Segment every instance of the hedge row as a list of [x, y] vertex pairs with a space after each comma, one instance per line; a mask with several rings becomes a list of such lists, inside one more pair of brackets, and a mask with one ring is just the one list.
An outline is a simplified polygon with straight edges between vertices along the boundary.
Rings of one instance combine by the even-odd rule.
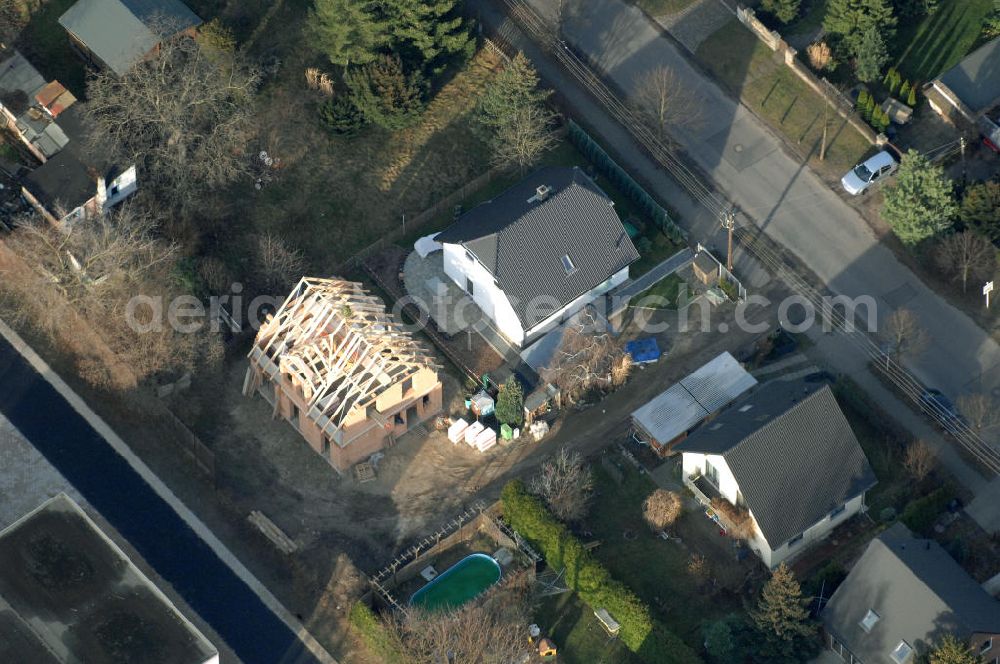
[[627, 647], [651, 664], [698, 664], [703, 662], [692, 649], [667, 628], [652, 617], [648, 606], [626, 585], [613, 578], [607, 570], [583, 545], [547, 508], [538, 498], [530, 494], [523, 482], [514, 479], [504, 487], [501, 495], [504, 517], [513, 528], [544, 556], [548, 565], [554, 569], [564, 569], [566, 583], [592, 608], [605, 608], [621, 625], [620, 638]]
[[672, 218], [668, 211], [658, 204], [646, 190], [640, 185], [581, 127], [570, 118], [568, 125], [568, 135], [571, 141], [588, 160], [636, 205], [656, 223], [660, 230], [675, 242], [681, 244], [686, 242], [685, 233]]
[[954, 491], [949, 487], [945, 486], [937, 489], [929, 494], [909, 503], [904, 510], [900, 520], [911, 530], [922, 535], [929, 535], [934, 524], [954, 498]]
[[355, 602], [351, 609], [349, 616], [351, 624], [360, 634], [366, 645], [372, 653], [377, 655], [385, 662], [389, 664], [403, 664], [403, 657], [394, 644], [383, 623], [365, 603], [359, 600]]

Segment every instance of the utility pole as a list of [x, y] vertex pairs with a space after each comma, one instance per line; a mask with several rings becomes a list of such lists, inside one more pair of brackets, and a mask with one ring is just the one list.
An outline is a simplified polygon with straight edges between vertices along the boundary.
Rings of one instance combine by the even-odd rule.
[[727, 229], [728, 233], [727, 267], [727, 268], [731, 273], [733, 269], [733, 237], [735, 225], [735, 212], [733, 208], [730, 208], [725, 214], [722, 223], [723, 227]]
[[824, 162], [827, 145], [829, 122], [828, 115], [829, 105], [828, 103], [824, 105], [824, 112], [823, 125], [822, 140], [820, 148], [819, 160]]
[[964, 184], [967, 180], [966, 165], [965, 157], [966, 153], [966, 140], [964, 136], [960, 136], [960, 149], [962, 162], [963, 172], [963, 176], [962, 180]]

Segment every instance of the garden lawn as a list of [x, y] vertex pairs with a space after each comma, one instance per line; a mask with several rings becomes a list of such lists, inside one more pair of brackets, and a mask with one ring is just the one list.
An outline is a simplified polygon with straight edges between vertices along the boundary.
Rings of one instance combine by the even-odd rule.
[[[662, 280], [651, 287], [639, 295], [634, 301], [648, 308], [671, 309], [675, 309], [680, 287], [687, 283], [676, 274], [670, 274]], [[660, 304], [658, 300], [648, 303], [642, 301], [649, 297], [661, 298], [666, 301]]]
[[[642, 502], [657, 487], [648, 476], [639, 474], [631, 465], [623, 464], [624, 482], [618, 486], [601, 467], [594, 467], [596, 498], [584, 525], [601, 544], [593, 553], [608, 569], [612, 575], [634, 590], [650, 607], [654, 615], [695, 650], [702, 650], [702, 625], [741, 609], [741, 605], [734, 596], [720, 592], [714, 596], [701, 588], [698, 580], [688, 573], [687, 567], [692, 551], [708, 557], [715, 577], [722, 577], [727, 571], [736, 570], [737, 577], [742, 574], [735, 560], [720, 561], [713, 558], [713, 551], [694, 542], [686, 533], [707, 524], [694, 521], [706, 519], [700, 512], [686, 512], [675, 529], [685, 540], [685, 545], [663, 540], [653, 534], [642, 518]], [[626, 539], [624, 535], [628, 531], [635, 535], [634, 539]]]
[[641, 664], [642, 660], [624, 646], [620, 640], [609, 638], [589, 607], [573, 591], [543, 598], [537, 610], [535, 620], [542, 630], [542, 635], [554, 640], [558, 651], [558, 661], [564, 664]]
[[872, 147], [861, 134], [832, 110], [828, 114], [828, 141], [825, 162], [818, 159], [822, 137], [826, 101], [811, 89], [747, 29], [735, 17], [701, 44], [696, 53], [697, 60], [717, 78], [722, 85], [774, 129], [782, 133], [790, 144], [816, 168], [837, 177], [860, 161]]
[[955, 65], [967, 55], [978, 42], [985, 17], [991, 12], [994, 0], [940, 0], [937, 12], [911, 25], [900, 25], [896, 39], [896, 52], [900, 54], [897, 66], [903, 76], [920, 83], [926, 82]]

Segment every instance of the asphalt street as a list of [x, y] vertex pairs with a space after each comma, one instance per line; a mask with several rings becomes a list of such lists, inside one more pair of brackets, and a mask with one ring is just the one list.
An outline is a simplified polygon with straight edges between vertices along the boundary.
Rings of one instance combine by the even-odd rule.
[[246, 664], [303, 664], [316, 662], [296, 636], [214, 552], [73, 407], [5, 340], [0, 338], [0, 411], [112, 526], [135, 547], [139, 553], [227, 643]]
[[[755, 224], [793, 253], [834, 292], [849, 296], [871, 295], [877, 300], [880, 321], [901, 306], [914, 311], [933, 342], [933, 349], [910, 361], [910, 368], [924, 383], [939, 388], [955, 398], [967, 392], [1000, 391], [1000, 347], [972, 320], [931, 291], [876, 238], [862, 217], [806, 166], [783, 150], [781, 141], [755, 117], [688, 62], [687, 56], [638, 9], [620, 0], [565, 0], [563, 38], [577, 51], [599, 66], [614, 85], [628, 92], [642, 72], [665, 65], [702, 98], [702, 117], [695, 128], [678, 128], [673, 133], [688, 154], [744, 213], [741, 222]], [[635, 152], [633, 140], [564, 72], [528, 39], [514, 32], [499, 0], [470, 0], [471, 8], [489, 33], [505, 25], [504, 35], [530, 56], [547, 84], [554, 87], [586, 124], [611, 146], [628, 168], [636, 171], [682, 213], [682, 223], [692, 231], [692, 241], [718, 242], [718, 223], [650, 160]], [[550, 15], [558, 0], [529, 0], [542, 15]]]

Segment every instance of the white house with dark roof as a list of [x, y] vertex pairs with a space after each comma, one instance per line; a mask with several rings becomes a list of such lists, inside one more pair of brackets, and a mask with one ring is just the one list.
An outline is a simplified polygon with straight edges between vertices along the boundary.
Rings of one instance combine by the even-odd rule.
[[928, 102], [935, 111], [946, 117], [957, 115], [974, 124], [985, 113], [1000, 103], [1000, 38], [995, 38], [982, 46], [928, 84], [926, 88]]
[[770, 569], [802, 552], [812, 543], [825, 537], [837, 526], [864, 509], [864, 494], [877, 482], [866, 457], [827, 383], [776, 380], [764, 385], [739, 400], [687, 436], [674, 450], [681, 453], [684, 482], [704, 504], [716, 496], [748, 511], [754, 528], [748, 544]]
[[537, 171], [496, 198], [472, 209], [434, 239], [442, 245], [445, 274], [467, 293], [499, 332], [514, 344], [525, 346], [628, 278], [630, 264], [640, 257], [614, 209], [613, 201], [579, 168], [550, 167]]
[[822, 615], [827, 646], [849, 664], [909, 664], [919, 661], [948, 633], [968, 645], [984, 664], [1000, 664], [1000, 604], [966, 573], [944, 549], [934, 541], [916, 538], [903, 524], [897, 523], [873, 540], [825, 606]]

